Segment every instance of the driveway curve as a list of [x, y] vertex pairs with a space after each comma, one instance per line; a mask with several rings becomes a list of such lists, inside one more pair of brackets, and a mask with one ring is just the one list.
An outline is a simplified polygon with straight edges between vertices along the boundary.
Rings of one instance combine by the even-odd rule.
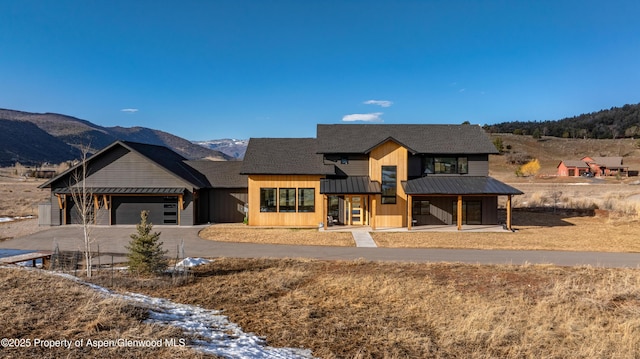
[[[348, 247], [273, 245], [220, 242], [202, 239], [197, 234], [207, 226], [184, 227], [162, 226], [154, 226], [154, 230], [162, 233], [161, 240], [170, 257], [175, 257], [184, 252], [184, 256], [195, 257], [275, 258], [306, 258], [326, 260], [353, 260], [419, 262], [456, 262], [472, 264], [550, 264], [562, 266], [626, 267], [635, 268], [640, 267], [640, 253], [579, 252], [565, 251], [527, 251], [505, 250], [447, 249], [407, 248], [370, 248]], [[0, 242], [0, 248], [7, 249], [53, 250], [57, 247], [61, 250], [82, 250], [82, 228], [78, 226], [62, 226], [50, 228], [27, 236]], [[93, 228], [93, 237], [97, 239], [93, 246], [93, 250], [99, 249], [101, 253], [126, 253], [125, 246], [129, 243], [131, 234], [135, 233], [135, 226], [105, 226]]]

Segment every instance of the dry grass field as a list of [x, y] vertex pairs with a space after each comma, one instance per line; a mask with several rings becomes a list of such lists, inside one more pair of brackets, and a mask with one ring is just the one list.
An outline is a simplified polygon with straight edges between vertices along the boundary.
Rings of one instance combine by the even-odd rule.
[[0, 338], [31, 339], [31, 346], [23, 348], [8, 348], [0, 345], [0, 357], [21, 359], [30, 358], [197, 358], [202, 356], [190, 349], [175, 347], [149, 348], [92, 348], [87, 346], [77, 349], [35, 347], [33, 340], [86, 340], [90, 338], [94, 340], [112, 340], [123, 339], [138, 340], [184, 338], [183, 332], [175, 328], [143, 323], [147, 316], [147, 309], [114, 299], [105, 298], [90, 288], [68, 280], [30, 270], [5, 268], [0, 268], [0, 312], [2, 316], [2, 324], [0, 328]]
[[[172, 285], [170, 281], [128, 277], [116, 279], [116, 289], [138, 292], [213, 309], [221, 309], [245, 330], [266, 336], [269, 345], [311, 348], [315, 356], [322, 358], [637, 358], [640, 351], [640, 271], [631, 269], [567, 268], [548, 266], [488, 266], [449, 264], [414, 264], [294, 260], [240, 259], [220, 258], [211, 264], [195, 269], [193, 278], [181, 285]], [[109, 285], [109, 276], [95, 279], [101, 285]]]
[[0, 217], [5, 216], [25, 216], [38, 214], [38, 203], [45, 202], [48, 198], [48, 192], [37, 188], [44, 180], [26, 179], [10, 176], [3, 176], [0, 171]]
[[209, 227], [200, 232], [200, 237], [217, 241], [232, 242], [245, 242], [265, 244], [282, 244], [305, 245], [346, 246], [355, 246], [351, 233], [320, 232], [316, 229], [310, 228], [258, 228], [248, 227], [242, 224], [223, 224]]
[[373, 232], [372, 236], [379, 247], [412, 248], [462, 248], [485, 249], [525, 250], [552, 250], [618, 252], [640, 252], [640, 239], [638, 235], [640, 228], [640, 221], [623, 216], [616, 218], [603, 211], [603, 216], [581, 216], [575, 213], [566, 214], [559, 209], [555, 215], [551, 212], [515, 211], [513, 217], [514, 227], [517, 233], [505, 232], [468, 233], [464, 232]]

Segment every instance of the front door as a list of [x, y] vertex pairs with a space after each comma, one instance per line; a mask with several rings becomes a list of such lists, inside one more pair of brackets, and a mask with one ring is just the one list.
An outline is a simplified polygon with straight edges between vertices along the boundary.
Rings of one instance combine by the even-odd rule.
[[350, 196], [349, 201], [349, 207], [348, 212], [349, 224], [354, 225], [367, 225], [366, 197], [367, 196]]

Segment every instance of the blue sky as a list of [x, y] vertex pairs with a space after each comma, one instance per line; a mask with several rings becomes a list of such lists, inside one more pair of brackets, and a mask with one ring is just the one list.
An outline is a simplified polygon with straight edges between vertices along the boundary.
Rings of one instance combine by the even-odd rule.
[[74, 116], [104, 126], [142, 126], [163, 130], [191, 140], [261, 137], [314, 137], [316, 123], [492, 123], [516, 120], [554, 120], [640, 101], [640, 2], [635, 1], [341, 1], [287, 0], [173, 1], [108, 1], [0, 1], [0, 107], [31, 112], [54, 112]]

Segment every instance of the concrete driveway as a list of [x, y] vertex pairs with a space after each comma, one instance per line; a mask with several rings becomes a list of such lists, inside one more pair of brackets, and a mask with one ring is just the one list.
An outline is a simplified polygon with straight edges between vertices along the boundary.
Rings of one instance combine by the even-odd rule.
[[[494, 250], [373, 248], [309, 246], [271, 245], [219, 242], [201, 239], [197, 233], [207, 226], [186, 227], [164, 226], [154, 226], [154, 231], [161, 232], [161, 240], [170, 257], [175, 257], [182, 246], [185, 256], [194, 257], [277, 258], [306, 258], [330, 260], [348, 260], [361, 259], [375, 261], [432, 262], [457, 262], [475, 264], [553, 264], [563, 266], [589, 265], [599, 267], [629, 267], [636, 268], [640, 266], [640, 253], [569, 252], [565, 251], [524, 251]], [[0, 248], [43, 250], [54, 250], [57, 243], [60, 250], [82, 250], [82, 228], [78, 226], [53, 227], [31, 235], [0, 242]], [[97, 239], [92, 248], [96, 251], [99, 244], [100, 253], [126, 253], [125, 246], [130, 242], [130, 235], [136, 232], [135, 226], [102, 226], [93, 228], [93, 236]]]

